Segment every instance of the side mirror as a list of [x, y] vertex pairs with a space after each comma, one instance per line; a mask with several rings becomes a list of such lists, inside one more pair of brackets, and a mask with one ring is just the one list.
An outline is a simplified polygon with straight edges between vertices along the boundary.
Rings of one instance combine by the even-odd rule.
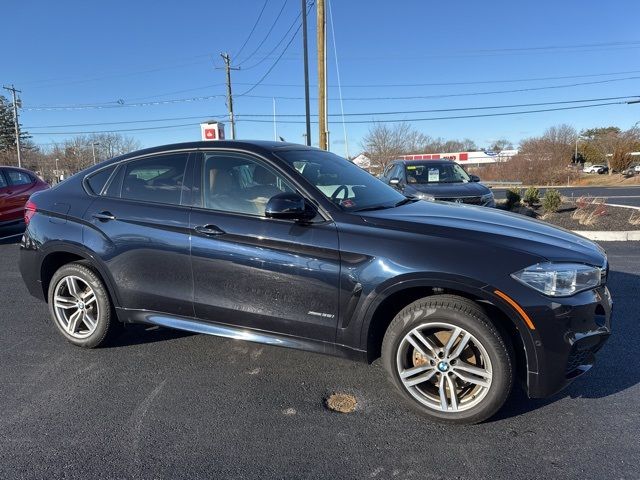
[[308, 221], [314, 218], [317, 214], [316, 210], [308, 204], [303, 197], [296, 193], [292, 193], [284, 192], [271, 197], [267, 203], [265, 210], [265, 215], [267, 218], [291, 220], [302, 221]]
[[396, 177], [389, 179], [389, 183], [391, 186], [398, 187], [400, 184], [400, 179]]
[[469, 175], [471, 183], [472, 182], [478, 182], [480, 181], [480, 177], [476, 175]]

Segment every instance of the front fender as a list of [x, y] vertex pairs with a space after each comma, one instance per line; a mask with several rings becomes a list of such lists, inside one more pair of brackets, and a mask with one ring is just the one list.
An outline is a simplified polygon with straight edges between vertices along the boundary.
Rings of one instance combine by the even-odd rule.
[[473, 279], [452, 274], [428, 272], [407, 274], [387, 280], [374, 289], [363, 301], [362, 307], [354, 324], [361, 325], [359, 333], [359, 349], [367, 350], [370, 329], [374, 327], [373, 323], [376, 312], [386, 300], [399, 293], [411, 289], [420, 288], [431, 294], [432, 288], [441, 288], [452, 293], [458, 293], [466, 297], [475, 299], [482, 302], [491, 304], [509, 319], [515, 326], [521, 338], [525, 350], [527, 369], [531, 372], [538, 372], [538, 362], [536, 350], [537, 334], [527, 326], [526, 322], [514, 308], [494, 293], [496, 289], [489, 285]]

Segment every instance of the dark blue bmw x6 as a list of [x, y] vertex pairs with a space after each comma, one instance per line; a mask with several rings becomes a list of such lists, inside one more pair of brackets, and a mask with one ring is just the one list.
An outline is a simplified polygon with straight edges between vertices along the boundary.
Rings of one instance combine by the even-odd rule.
[[31, 293], [48, 302], [53, 324], [70, 343], [87, 348], [103, 345], [123, 322], [138, 322], [372, 361], [380, 356], [393, 384], [414, 407], [431, 418], [450, 423], [476, 423], [488, 418], [502, 406], [514, 383], [520, 383], [531, 397], [550, 396], [589, 369], [610, 332], [611, 297], [606, 287], [608, 264], [603, 249], [579, 236], [538, 221], [488, 208], [420, 200], [408, 197], [334, 154], [290, 143], [222, 141], [179, 144], [143, 150], [103, 162], [31, 197], [24, 216], [28, 225], [21, 244], [21, 273]]

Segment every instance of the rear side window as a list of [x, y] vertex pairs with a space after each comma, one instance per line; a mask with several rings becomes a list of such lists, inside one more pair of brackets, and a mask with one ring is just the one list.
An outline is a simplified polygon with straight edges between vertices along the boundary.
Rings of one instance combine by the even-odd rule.
[[90, 189], [93, 193], [97, 195], [101, 195], [107, 181], [115, 169], [115, 166], [108, 168], [104, 169], [94, 174], [87, 178], [87, 183]]
[[33, 183], [35, 181], [29, 175], [23, 172], [16, 170], [5, 170], [8, 177], [10, 184], [15, 186], [20, 185], [25, 185]]
[[121, 198], [159, 203], [180, 205], [182, 194], [185, 187], [184, 183], [185, 171], [188, 157], [188, 153], [176, 153], [174, 154], [161, 155], [130, 162], [125, 165], [124, 176], [122, 180]]
[[7, 182], [6, 181], [3, 173], [1, 169], [0, 171], [0, 188], [6, 187], [7, 186]]

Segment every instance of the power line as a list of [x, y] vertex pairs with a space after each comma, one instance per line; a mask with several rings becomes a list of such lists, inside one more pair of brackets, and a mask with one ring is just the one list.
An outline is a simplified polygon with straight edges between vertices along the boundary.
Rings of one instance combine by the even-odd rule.
[[[456, 97], [473, 96], [489, 95], [507, 93], [515, 93], [572, 87], [588, 85], [602, 84], [628, 80], [639, 79], [640, 76], [633, 76], [617, 79], [612, 79], [597, 81], [566, 84], [540, 87], [533, 87], [520, 89], [502, 90], [479, 92], [475, 92], [448, 94], [424, 95], [400, 96], [361, 97], [344, 97], [343, 100], [348, 101], [361, 101], [384, 100], [405, 100], [428, 99], [432, 99]], [[276, 99], [287, 100], [299, 100], [304, 97], [284, 96], [275, 96]], [[273, 95], [266, 96], [254, 95], [248, 95], [252, 98], [270, 98], [274, 97]]]
[[[406, 122], [414, 122], [461, 119], [507, 116], [558, 111], [581, 109], [598, 107], [616, 105], [626, 105], [640, 103], [640, 100], [626, 100], [628, 101], [606, 102], [588, 105], [579, 105], [541, 109], [525, 110], [510, 112], [505, 112], [465, 115], [418, 118], [388, 119], [384, 120], [354, 120], [346, 121], [346, 123], [359, 124], [391, 123]], [[69, 135], [140, 131], [177, 128], [198, 125], [195, 123], [188, 123], [186, 124], [170, 125], [138, 128], [109, 130], [89, 131], [63, 132], [39, 132], [38, 135]], [[272, 122], [268, 119], [245, 119], [240, 121], [257, 123]], [[286, 120], [279, 123], [300, 124], [305, 123], [305, 120]]]
[[[244, 59], [238, 63], [239, 66], [245, 63], [255, 55], [268, 39], [281, 16], [283, 12], [288, 0], [285, 0], [282, 5], [281, 9], [273, 22], [271, 26], [262, 40], [254, 50]], [[258, 64], [251, 67], [247, 67], [247, 69], [252, 68]], [[281, 40], [278, 45], [283, 41]], [[289, 30], [292, 28], [291, 26]], [[273, 49], [277, 48], [277, 46]]]
[[[631, 71], [576, 75], [555, 76], [496, 80], [453, 82], [410, 83], [386, 84], [341, 84], [342, 88], [361, 88], [414, 87], [437, 86], [479, 85], [482, 84], [507, 83], [515, 83], [554, 80], [559, 80], [596, 77], [605, 76], [620, 75], [640, 73], [640, 70], [633, 70]], [[282, 87], [299, 87], [304, 86], [301, 84], [263, 83], [263, 86]], [[236, 82], [239, 86], [247, 83]], [[337, 85], [329, 85], [329, 87], [337, 87]]]
[[249, 34], [237, 53], [233, 57], [238, 57], [241, 53], [247, 44], [254, 32], [263, 14], [269, 0], [265, 0], [265, 1], [255, 22], [252, 28], [251, 29]]
[[298, 27], [280, 54], [275, 61], [271, 66], [259, 80], [251, 87], [242, 93], [237, 96], [245, 96], [259, 86], [266, 78], [276, 66], [295, 38], [302, 27], [302, 22], [298, 26]]
[[[580, 86], [611, 83], [630, 80], [640, 79], [640, 75], [623, 78], [565, 84], [517, 89], [476, 92], [424, 95], [400, 96], [354, 97], [344, 97], [343, 100], [348, 101], [400, 100], [433, 99], [457, 97], [490, 95], [506, 93], [519, 93], [523, 92], [575, 87]], [[27, 111], [85, 110], [92, 109], [104, 109], [128, 107], [142, 107], [177, 103], [206, 101], [226, 96], [223, 94], [173, 99], [149, 102], [129, 103], [122, 101], [122, 103], [112, 102], [101, 104], [82, 104], [58, 106], [54, 105], [46, 105], [22, 108]], [[265, 95], [247, 95], [260, 84], [261, 80], [251, 86], [251, 88], [239, 95], [251, 98], [262, 98], [286, 100], [301, 100], [305, 97], [291, 96]], [[277, 63], [277, 60], [262, 78], [263, 81]], [[300, 29], [300, 26], [287, 46], [289, 46]]]
[[[277, 51], [280, 46], [285, 40], [288, 36], [292, 29], [295, 27], [301, 16], [301, 13], [298, 14], [287, 30], [281, 38], [273, 48], [264, 56], [260, 60], [253, 64], [249, 66], [243, 67], [243, 70], [249, 70], [254, 68], [260, 65], [273, 55], [275, 51]], [[248, 58], [239, 63], [239, 65], [243, 65], [248, 59]], [[278, 60], [282, 57], [283, 53], [278, 56]]]
[[[494, 80], [459, 82], [412, 83], [386, 84], [343, 84], [341, 88], [385, 88], [441, 86], [474, 85], [501, 83], [512, 83], [572, 79], [631, 74], [640, 73], [640, 69], [628, 71], [590, 74], [540, 77], [529, 78]], [[208, 90], [212, 88], [225, 86], [225, 83], [216, 83], [192, 88], [172, 91], [148, 96], [129, 98], [126, 100], [103, 102], [98, 104], [94, 103], [63, 106], [42, 106], [42, 108], [66, 108], [84, 106], [93, 108], [96, 105], [114, 105], [120, 103], [124, 104], [128, 101], [137, 102], [144, 100], [200, 90]], [[262, 86], [277, 87], [303, 87], [303, 84], [262, 83]], [[247, 82], [234, 82], [234, 85], [251, 86], [255, 83]], [[337, 85], [327, 85], [330, 87], [337, 87]]]
[[[345, 116], [357, 117], [358, 116], [376, 116], [399, 115], [426, 113], [448, 112], [482, 110], [515, 108], [569, 104], [597, 102], [636, 98], [630, 94], [625, 96], [585, 99], [568, 100], [547, 102], [501, 105], [478, 106], [438, 109], [393, 111], [344, 113]], [[29, 126], [24, 128], [31, 130], [45, 128], [63, 128], [93, 126], [116, 125], [173, 121], [198, 119], [209, 118], [224, 118], [227, 114], [221, 114], [211, 115], [208, 113], [202, 115], [151, 119], [109, 122], [51, 125]], [[246, 119], [248, 117], [273, 117], [272, 113], [267, 114], [246, 114], [236, 115], [236, 118]], [[304, 114], [277, 114], [276, 118], [304, 117]], [[328, 116], [339, 117], [344, 116], [337, 113]]]
[[[346, 123], [355, 124], [399, 123], [402, 122], [417, 122], [443, 120], [463, 119], [491, 117], [506, 116], [537, 113], [590, 108], [614, 105], [625, 105], [635, 103], [640, 103], [640, 100], [636, 101], [622, 102], [611, 102], [587, 105], [541, 109], [519, 111], [482, 114], [465, 115], [421, 118], [388, 119], [386, 120], [358, 120], [346, 121]], [[269, 120], [250, 119], [241, 121], [258, 123], [269, 122]], [[303, 121], [285, 121], [278, 122], [281, 123], [292, 123], [299, 124]]]
[[[640, 41], [618, 41], [611, 42], [570, 45], [559, 45], [502, 49], [487, 49], [446, 52], [439, 55], [431, 55], [419, 57], [425, 58], [478, 55], [486, 54], [487, 55], [523, 53], [527, 52], [536, 53], [552, 53], [560, 50], [591, 49], [585, 51], [603, 51], [607, 49], [617, 49], [640, 48]], [[65, 78], [24, 81], [21, 85], [36, 85], [37, 87], [60, 86], [98, 81], [111, 78], [133, 76], [141, 74], [150, 73], [204, 63], [211, 56], [211, 52], [197, 55], [186, 57], [169, 64], [143, 70], [115, 73], [94, 77], [81, 79]], [[256, 50], [246, 58], [253, 56], [267, 39], [268, 34]], [[377, 60], [380, 57], [359, 57]], [[187, 60], [201, 59], [200, 60], [187, 62]], [[275, 21], [269, 32], [274, 29]], [[284, 8], [285, 1], [280, 13]]]
[[222, 94], [216, 94], [218, 95], [213, 95], [176, 99], [149, 102], [127, 103], [123, 101], [104, 103], [106, 104], [81, 104], [77, 105], [49, 106], [45, 105], [43, 106], [29, 107], [23, 108], [23, 110], [30, 111], [47, 111], [70, 110], [108, 109], [115, 108], [140, 107], [152, 106], [179, 103], [203, 101], [226, 96]]

